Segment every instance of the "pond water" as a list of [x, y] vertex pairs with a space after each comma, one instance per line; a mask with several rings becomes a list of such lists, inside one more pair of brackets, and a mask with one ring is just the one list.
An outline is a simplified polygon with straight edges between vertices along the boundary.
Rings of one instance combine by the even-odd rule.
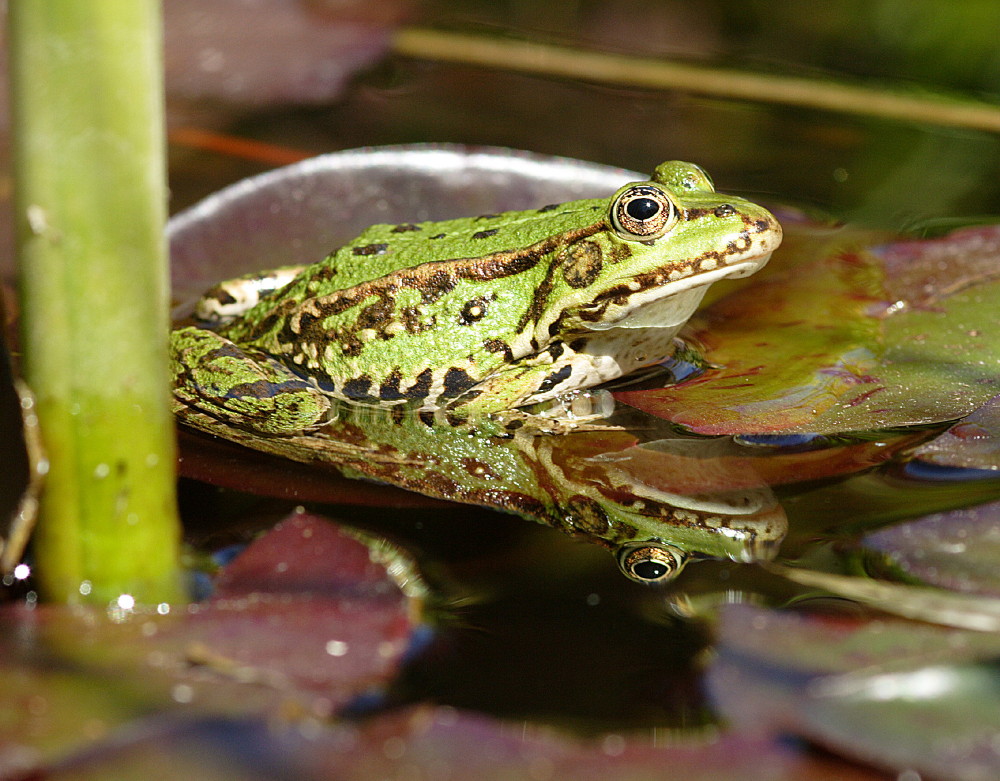
[[[387, 53], [383, 26], [392, 19], [364, 19], [347, 37], [372, 48], [374, 65], [316, 99], [289, 75], [264, 84], [255, 103], [218, 87], [208, 66], [187, 87], [170, 92], [173, 279], [178, 318], [189, 313], [192, 299], [216, 281], [258, 268], [316, 260], [369, 224], [478, 214], [607, 194], [666, 159], [692, 160], [709, 171], [720, 191], [740, 194], [778, 210], [787, 238], [765, 273], [716, 286], [682, 336], [689, 351], [632, 384], [614, 386], [616, 430], [504, 440], [389, 425], [372, 412], [284, 446], [236, 436], [247, 448], [187, 430], [181, 433], [181, 505], [192, 551], [222, 560], [302, 505], [329, 523], [389, 540], [414, 559], [422, 583], [418, 617], [397, 673], [352, 690], [337, 706], [394, 768], [445, 778], [467, 758], [475, 736], [518, 725], [522, 742], [500, 754], [494, 777], [557, 778], [568, 755], [623, 777], [660, 778], [666, 765], [695, 778], [906, 778], [990, 778], [1000, 774], [998, 714], [1000, 473], [995, 397], [1000, 396], [999, 239], [991, 227], [1000, 213], [1000, 135], [976, 127], [874, 116], [860, 104], [836, 110], [788, 105], [769, 91], [758, 100], [692, 88], [668, 91]], [[784, 2], [642, 3], [440, 3], [411, 12], [421, 24], [658, 58], [676, 56], [722, 68], [814, 78], [818, 89], [842, 79], [879, 95], [939, 90], [994, 100], [1000, 89], [994, 11], [921, 2], [829, 3], [819, 10]], [[691, 557], [680, 574], [653, 588], [627, 579], [616, 562], [623, 547], [653, 537]], [[391, 715], [430, 704], [504, 719], [500, 728], [468, 717], [428, 749], [423, 726], [399, 727]], [[445, 144], [373, 150], [310, 161], [201, 199], [281, 161], [355, 147]], [[529, 730], [552, 727], [583, 743], [546, 745], [531, 761], [523, 756]], [[297, 38], [274, 34], [267, 58], [294, 61]], [[267, 39], [283, 27], [240, 16]], [[670, 744], [684, 748], [652, 757], [635, 753]], [[192, 125], [216, 140], [193, 143]], [[247, 156], [233, 138], [259, 143]], [[336, 733], [339, 751], [358, 736]], [[210, 658], [224, 677], [239, 674]], [[204, 735], [232, 747], [203, 723]], [[354, 765], [355, 778], [379, 772]]]

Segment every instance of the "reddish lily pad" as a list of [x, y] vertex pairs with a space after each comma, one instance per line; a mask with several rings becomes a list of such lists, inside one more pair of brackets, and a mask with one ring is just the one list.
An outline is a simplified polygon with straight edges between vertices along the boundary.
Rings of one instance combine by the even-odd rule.
[[180, 610], [162, 606], [152, 615], [130, 615], [114, 607], [105, 615], [49, 606], [31, 611], [7, 607], [0, 618], [0, 682], [7, 702], [17, 703], [0, 718], [0, 776], [7, 777], [14, 769], [37, 768], [63, 755], [110, 738], [117, 726], [158, 712], [182, 719], [269, 717], [283, 721], [326, 718], [358, 694], [394, 675], [411, 633], [413, 606], [364, 544], [317, 516], [294, 515], [254, 543], [218, 576], [219, 589], [211, 599]]
[[823, 618], [815, 615], [783, 613], [742, 605], [726, 608], [721, 615], [718, 658], [709, 674], [710, 691], [723, 714], [739, 729], [758, 735], [789, 734], [809, 739], [825, 747], [898, 772], [908, 768], [933, 778], [984, 779], [1000, 776], [1000, 710], [996, 706], [1000, 683], [993, 660], [1000, 654], [1000, 636], [898, 621], [872, 621]]
[[915, 451], [915, 456], [921, 460], [944, 466], [984, 470], [1000, 471], [1000, 397], [994, 397], [977, 410], [931, 441], [926, 443]]
[[703, 348], [712, 368], [696, 378], [663, 389], [617, 393], [619, 400], [703, 434], [866, 431], [955, 420], [968, 414], [1000, 391], [1000, 330], [996, 302], [1000, 301], [1000, 284], [995, 281], [1000, 260], [1000, 226], [959, 230], [943, 238], [866, 247], [850, 234], [839, 247], [832, 245], [827, 231], [793, 223], [790, 233], [806, 231], [776, 252], [798, 255], [758, 274], [737, 292], [714, 303], [690, 321], [686, 335]]
[[399, 22], [409, 3], [404, 0], [385, 0], [377, 4], [356, 2], [328, 3], [302, 3], [295, 0], [270, 0], [264, 4], [253, 0], [216, 0], [208, 4], [195, 0], [172, 0], [164, 6], [166, 84], [171, 97], [206, 99], [244, 105], [257, 105], [328, 102], [338, 96], [351, 76], [360, 69], [371, 66], [386, 52], [392, 27]]
[[883, 553], [892, 565], [910, 577], [926, 583], [961, 592], [1000, 596], [1000, 502], [993, 502], [973, 507], [933, 514], [920, 519], [896, 525], [865, 535], [862, 543], [866, 548]]
[[734, 735], [704, 734], [685, 740], [668, 732], [609, 733], [583, 738], [525, 724], [509, 724], [446, 707], [422, 708], [357, 724], [314, 725], [296, 730], [275, 730], [258, 721], [182, 721], [171, 719], [146, 724], [97, 749], [54, 766], [45, 776], [53, 781], [83, 781], [113, 777], [118, 780], [176, 777], [246, 781], [269, 778], [315, 781], [333, 778], [351, 781], [375, 779], [478, 779], [482, 781], [535, 781], [551, 779], [643, 781], [679, 777], [696, 781], [881, 781], [885, 775], [827, 756], [807, 756], [777, 741]]

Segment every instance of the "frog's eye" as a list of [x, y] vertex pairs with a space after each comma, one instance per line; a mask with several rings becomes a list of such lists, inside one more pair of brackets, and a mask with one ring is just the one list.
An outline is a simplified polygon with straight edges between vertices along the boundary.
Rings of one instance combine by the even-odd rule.
[[630, 240], [652, 240], [663, 235], [676, 219], [676, 211], [673, 203], [660, 188], [645, 185], [637, 185], [627, 189], [618, 196], [611, 208], [611, 218], [614, 227], [621, 237]]
[[631, 580], [645, 584], [662, 584], [675, 578], [683, 568], [687, 561], [687, 555], [679, 549], [665, 544], [644, 542], [624, 545], [618, 550], [617, 558], [620, 569]]

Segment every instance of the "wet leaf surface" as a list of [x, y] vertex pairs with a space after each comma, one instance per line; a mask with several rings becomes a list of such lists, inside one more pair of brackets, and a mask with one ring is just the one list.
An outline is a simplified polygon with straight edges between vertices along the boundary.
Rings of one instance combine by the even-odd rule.
[[935, 514], [867, 534], [861, 540], [865, 548], [882, 553], [889, 563], [907, 576], [921, 582], [960, 592], [1000, 596], [1000, 517], [1000, 502], [992, 502], [972, 507]]
[[985, 779], [1000, 775], [1000, 711], [996, 706], [1000, 683], [995, 662], [1000, 655], [1000, 634], [963, 631], [905, 622], [777, 612], [743, 605], [727, 607], [721, 614], [718, 658], [709, 673], [709, 687], [722, 714], [740, 729], [756, 735], [791, 734], [880, 767], [913, 769], [932, 778]]
[[106, 613], [52, 606], [30, 609], [8, 606], [0, 617], [0, 686], [10, 704], [0, 722], [0, 775], [8, 776], [14, 769], [33, 767], [94, 745], [102, 752], [146, 729], [144, 718], [169, 720], [266, 717], [285, 723], [324, 719], [395, 672], [412, 632], [415, 605], [371, 556], [369, 548], [321, 517], [295, 514], [252, 544], [216, 577], [217, 590], [208, 600], [164, 614], [126, 615], [111, 607]]
[[668, 734], [609, 733], [588, 738], [574, 738], [553, 730], [500, 722], [449, 708], [427, 707], [357, 725], [349, 724], [281, 730], [257, 721], [169, 718], [141, 724], [117, 741], [54, 767], [45, 777], [60, 781], [113, 778], [122, 780], [179, 777], [241, 781], [261, 778], [306, 781], [332, 778], [361, 781], [376, 778], [391, 781], [419, 778], [504, 780], [509, 781], [570, 778], [587, 781], [610, 778], [643, 781], [678, 776], [695, 781], [880, 781], [888, 776], [820, 755], [811, 756], [778, 741], [708, 734], [681, 746]]
[[[776, 252], [794, 255], [754, 276], [741, 290], [714, 303], [690, 321], [685, 334], [701, 347], [712, 368], [698, 377], [664, 389], [617, 393], [617, 399], [702, 434], [797, 432], [831, 433], [861, 431], [944, 422], [966, 416], [1000, 391], [1000, 336], [995, 303], [1000, 295], [995, 269], [1000, 261], [1000, 227], [964, 229], [932, 241], [876, 244], [874, 234], [860, 242], [857, 234], [846, 233], [840, 240], [818, 227], [792, 223], [789, 233], [801, 233]], [[942, 279], [941, 265], [947, 266], [947, 279]]]
[[970, 469], [1000, 471], [1000, 399], [995, 397], [931, 441], [923, 445], [915, 451], [916, 458], [938, 465]]

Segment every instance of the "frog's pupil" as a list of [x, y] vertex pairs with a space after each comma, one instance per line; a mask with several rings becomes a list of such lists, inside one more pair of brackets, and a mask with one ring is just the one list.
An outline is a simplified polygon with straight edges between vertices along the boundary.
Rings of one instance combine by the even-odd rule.
[[634, 563], [632, 570], [634, 575], [643, 580], [651, 581], [660, 579], [668, 573], [669, 569], [664, 563], [650, 559]]
[[632, 199], [626, 206], [626, 213], [632, 218], [638, 221], [644, 221], [649, 219], [656, 215], [660, 209], [660, 204], [652, 198], [646, 197]]

